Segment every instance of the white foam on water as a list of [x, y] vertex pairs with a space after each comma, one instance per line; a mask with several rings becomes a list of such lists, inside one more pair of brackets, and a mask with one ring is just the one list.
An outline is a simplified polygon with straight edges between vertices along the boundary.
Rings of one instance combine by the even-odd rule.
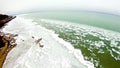
[[46, 19], [40, 19], [41, 22], [50, 23], [48, 24], [54, 25], [61, 28], [67, 28], [73, 30], [75, 30], [77, 33], [77, 30], [79, 35], [79, 31], [80, 29], [83, 33], [84, 31], [84, 35], [87, 34], [89, 34], [100, 38], [101, 39], [110, 40], [114, 42], [115, 43], [111, 43], [115, 46], [117, 45], [117, 42], [114, 41], [120, 41], [120, 33], [119, 32], [115, 32], [110, 30], [108, 30], [101, 28], [91, 26], [87, 25], [80, 24], [76, 23], [69, 22], [56, 20]]
[[[104, 37], [107, 37], [105, 39], [108, 39], [108, 40], [120, 40], [120, 33], [119, 32], [115, 32], [115, 31], [107, 30], [107, 29], [99, 28], [99, 27], [95, 27], [95, 26], [94, 27], [93, 26], [85, 25], [79, 23], [67, 22], [67, 21], [52, 20], [52, 19], [40, 19], [41, 22], [47, 22], [52, 24], [60, 25], [60, 26], [65, 26], [67, 28], [69, 27], [70, 30], [70, 28], [77, 31], [77, 30], [83, 30], [83, 32], [86, 32], [94, 36], [99, 36], [99, 34], [102, 34]], [[94, 32], [97, 32], [97, 33], [94, 33]], [[72, 28], [71, 27], [72, 27]]]
[[[89, 62], [84, 60], [80, 50], [74, 49], [72, 45], [69, 43], [58, 37], [58, 35], [54, 33], [55, 32], [44, 28], [39, 25], [36, 25], [36, 24], [32, 22], [33, 21], [29, 19], [25, 19], [18, 17], [17, 18], [13, 20], [5, 27], [3, 31], [7, 33], [18, 34], [18, 37], [16, 37], [17, 46], [13, 49], [9, 53], [3, 66], [3, 68], [94, 68], [94, 66], [93, 64]], [[35, 41], [36, 40], [40, 38], [42, 38], [41, 44], [45, 46], [43, 48], [39, 47], [39, 44], [36, 44]], [[34, 37], [36, 38], [32, 38], [32, 36]]]
[[73, 53], [78, 60], [82, 63], [90, 68], [93, 68], [95, 66], [93, 64], [87, 61], [85, 61], [83, 56], [80, 50], [76, 49], [74, 49], [74, 48], [70, 43], [65, 41], [61, 38], [58, 39], [58, 35], [57, 34], [53, 36], [53, 38], [66, 47], [69, 51], [69, 53]]
[[[99, 37], [100, 39], [110, 41], [110, 43], [111, 44], [107, 45], [102, 41], [94, 41], [94, 42], [90, 40], [84, 40], [84, 39], [82, 40], [90, 43], [90, 44], [96, 47], [96, 49], [99, 49], [101, 47], [108, 47], [108, 46], [112, 48], [113, 47], [120, 49], [120, 46], [118, 45], [118, 41], [120, 41], [120, 33], [119, 32], [115, 32], [110, 30], [108, 30], [101, 28], [91, 26], [87, 25], [85, 25], [78, 23], [69, 22], [56, 20], [46, 19], [40, 19], [40, 22], [42, 22], [46, 24], [52, 25], [53, 28], [55, 26], [57, 28], [62, 29], [63, 32], [65, 28], [66, 30], [64, 31], [69, 30], [71, 30], [77, 32], [74, 34], [79, 35], [80, 35], [84, 37], [88, 34], [96, 37]], [[119, 50], [109, 49], [111, 56], [117, 60], [120, 60], [119, 56], [120, 52]], [[115, 56], [113, 55], [113, 52], [117, 53], [119, 55]], [[99, 53], [105, 53], [103, 51], [99, 51]], [[84, 34], [79, 34], [82, 32]]]

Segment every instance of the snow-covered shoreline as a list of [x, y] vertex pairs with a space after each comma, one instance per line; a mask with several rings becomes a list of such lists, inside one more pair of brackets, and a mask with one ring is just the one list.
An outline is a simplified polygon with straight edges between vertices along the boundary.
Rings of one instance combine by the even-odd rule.
[[[72, 49], [70, 53], [69, 50], [70, 49], [65, 48], [67, 47], [61, 46], [65, 43], [60, 43], [61, 40], [66, 43], [68, 42], [66, 42], [58, 37], [54, 32], [55, 31], [48, 30], [43, 27], [40, 26], [33, 23], [32, 20], [28, 20], [18, 17], [17, 18], [9, 23], [3, 31], [7, 33], [19, 34], [18, 35], [18, 37], [16, 37], [17, 41], [16, 39], [17, 44], [16, 48], [15, 48], [9, 53], [5, 62], [3, 68], [35, 68], [67, 68], [80, 68], [78, 67], [85, 68], [94, 68], [94, 66], [93, 64], [85, 63], [86, 62], [83, 58], [82, 54], [81, 54], [80, 50], [75, 50], [73, 47], [73, 51]], [[39, 45], [37, 45], [33, 42], [37, 39], [40, 39], [38, 38], [42, 38], [41, 44], [45, 46], [42, 48], [39, 47]], [[80, 60], [77, 59], [78, 55], [81, 56]], [[35, 38], [34, 40], [32, 37], [33, 35]], [[15, 27], [12, 26], [16, 26], [17, 27]], [[72, 46], [71, 44], [70, 48]], [[13, 28], [12, 28], [10, 27], [14, 27]], [[76, 54], [76, 58], [75, 56]], [[14, 30], [15, 29], [17, 30]], [[59, 40], [56, 40], [57, 39]], [[66, 44], [67, 45], [69, 44]]]

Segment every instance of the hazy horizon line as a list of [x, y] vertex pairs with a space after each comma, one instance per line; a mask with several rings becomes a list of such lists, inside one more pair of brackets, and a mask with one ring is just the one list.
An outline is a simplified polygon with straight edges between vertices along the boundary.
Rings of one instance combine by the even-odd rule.
[[120, 14], [115, 13], [111, 12], [98, 11], [92, 10], [40, 10], [34, 11], [36, 10], [32, 11], [28, 11], [16, 12], [10, 13], [10, 15], [15, 15], [26, 14], [33, 13], [46, 12], [83, 12], [92, 13], [105, 14], [117, 16], [120, 16]]

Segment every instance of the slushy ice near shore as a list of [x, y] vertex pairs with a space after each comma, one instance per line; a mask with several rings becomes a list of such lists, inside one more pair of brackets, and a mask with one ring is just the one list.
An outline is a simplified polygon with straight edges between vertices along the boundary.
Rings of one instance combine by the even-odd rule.
[[55, 31], [55, 33], [59, 34], [59, 37], [62, 38], [67, 41], [71, 43], [76, 48], [82, 50], [82, 53], [85, 57], [85, 59], [90, 61], [94, 63], [97, 68], [101, 67], [105, 68], [107, 67], [111, 68], [115, 67], [118, 68], [120, 63], [120, 50], [119, 52], [120, 46], [119, 47], [120, 43], [120, 33], [107, 30], [100, 28], [90, 26], [79, 24], [67, 22], [54, 20], [43, 19], [39, 19], [41, 20], [39, 21], [43, 23], [38, 23], [47, 28]]
[[119, 68], [120, 66], [120, 31], [120, 16], [110, 14], [106, 14], [90, 12], [38, 12], [40, 13], [35, 13], [27, 14], [21, 17], [24, 17], [28, 19], [32, 19], [33, 21], [38, 23], [38, 25], [40, 25], [50, 30], [51, 30], [55, 31], [56, 35], [57, 33], [59, 37], [70, 43], [77, 49], [81, 50], [82, 53], [84, 57], [84, 59], [88, 60], [92, 62], [96, 68]]
[[[49, 30], [39, 25], [31, 20], [24, 19], [19, 17], [18, 17], [12, 21], [8, 24], [3, 31], [7, 33], [19, 34], [18, 35], [18, 37], [16, 37], [17, 46], [9, 53], [5, 62], [3, 68], [36, 68], [94, 68], [94, 65], [91, 63], [87, 61], [85, 61], [82, 55], [80, 50], [74, 49], [74, 48], [70, 43], [66, 42], [62, 39], [58, 37], [58, 35], [53, 32], [55, 31]], [[42, 48], [40, 48], [38, 44], [36, 46], [35, 40], [41, 38], [42, 38], [41, 43], [41, 44], [45, 46]], [[35, 37], [34, 39], [32, 38], [33, 36]]]

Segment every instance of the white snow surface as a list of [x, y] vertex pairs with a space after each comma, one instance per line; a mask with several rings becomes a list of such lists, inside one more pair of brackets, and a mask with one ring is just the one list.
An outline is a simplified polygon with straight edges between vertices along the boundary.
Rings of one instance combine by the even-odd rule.
[[[17, 35], [19, 36], [15, 37], [17, 45], [17, 46], [10, 51], [7, 57], [3, 66], [3, 68], [94, 68], [94, 66], [93, 64], [89, 62], [84, 60], [80, 50], [74, 49], [74, 47], [69, 43], [58, 37], [58, 35], [54, 33], [55, 32], [47, 29], [46, 29], [43, 27], [34, 23], [33, 22], [33, 21], [29, 19], [25, 19], [18, 16], [17, 18], [8, 23], [8, 25], [2, 30], [6, 33], [19, 34]], [[40, 38], [42, 38], [42, 39], [40, 43], [41, 44], [45, 46], [43, 48], [39, 47], [39, 44], [36, 44], [35, 41], [36, 40]], [[36, 38], [32, 38], [32, 36], [34, 37]]]

